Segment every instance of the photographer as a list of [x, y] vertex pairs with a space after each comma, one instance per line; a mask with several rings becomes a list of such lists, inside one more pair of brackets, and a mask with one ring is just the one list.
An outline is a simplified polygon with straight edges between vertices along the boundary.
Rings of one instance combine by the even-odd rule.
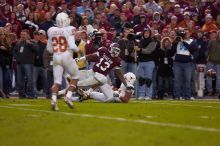
[[120, 56], [122, 60], [122, 66], [121, 68], [124, 74], [125, 73], [130, 72], [135, 73], [136, 68], [135, 67], [135, 49], [134, 51], [135, 42], [133, 34], [133, 30], [129, 28], [124, 28], [123, 37], [123, 38], [118, 41], [119, 46], [120, 44], [120, 49], [121, 51]]
[[[191, 84], [192, 76], [192, 72], [194, 72], [195, 65], [193, 61], [194, 60], [193, 55], [197, 48], [194, 40], [190, 38], [191, 33], [187, 30], [178, 30], [176, 40], [173, 42], [171, 51], [174, 57], [173, 67], [174, 81], [174, 88], [173, 93], [174, 99], [180, 99], [180, 97], [182, 97], [187, 100], [189, 100], [191, 97], [191, 88], [192, 88]], [[183, 85], [180, 83], [184, 83]]]
[[[15, 56], [17, 64], [17, 82], [19, 93], [19, 97], [21, 98], [25, 98], [26, 96], [26, 95], [30, 98], [34, 98], [34, 94], [33, 77], [33, 71], [34, 57], [37, 52], [38, 52], [38, 48], [35, 42], [34, 42], [30, 40], [29, 31], [25, 29], [21, 31], [21, 38], [16, 44], [14, 51]], [[25, 92], [25, 76], [27, 80], [27, 92]]]
[[[100, 31], [96, 30], [93, 33], [89, 42], [86, 44], [85, 49], [85, 54], [87, 55], [95, 53], [100, 47], [109, 47], [110, 43], [111, 43], [110, 40], [107, 39], [107, 33], [104, 29], [100, 29]], [[88, 69], [91, 69], [93, 66], [95, 62], [92, 60], [88, 62]]]

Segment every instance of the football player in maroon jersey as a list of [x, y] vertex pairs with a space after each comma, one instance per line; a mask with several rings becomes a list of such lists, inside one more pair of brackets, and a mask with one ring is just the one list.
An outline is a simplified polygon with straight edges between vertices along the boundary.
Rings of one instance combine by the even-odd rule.
[[[80, 73], [80, 78], [78, 84], [77, 83], [78, 88], [93, 87], [86, 91], [79, 89], [79, 92], [86, 98], [90, 97], [96, 99], [100, 99], [103, 101], [108, 101], [112, 98], [114, 98], [113, 95], [113, 90], [111, 86], [107, 83], [107, 76], [113, 68], [115, 71], [116, 75], [125, 86], [127, 89], [126, 93], [124, 97], [120, 97], [122, 102], [128, 102], [129, 99], [131, 95], [131, 91], [130, 90], [133, 86], [127, 83], [123, 76], [123, 74], [120, 69], [121, 65], [121, 60], [119, 56], [120, 53], [119, 44], [115, 43], [112, 43], [109, 48], [103, 47], [99, 48], [97, 52], [92, 54], [87, 55], [83, 57], [76, 59], [77, 61], [82, 60], [95, 60], [95, 63], [92, 69], [93, 70], [83, 71], [81, 75]], [[99, 92], [94, 92], [94, 88], [95, 89], [97, 88], [104, 94], [100, 94]]]

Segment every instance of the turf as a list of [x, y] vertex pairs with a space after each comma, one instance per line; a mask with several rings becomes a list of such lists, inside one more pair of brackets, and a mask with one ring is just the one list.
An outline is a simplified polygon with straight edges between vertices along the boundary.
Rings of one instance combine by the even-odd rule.
[[172, 101], [168, 100], [162, 101], [152, 101], [144, 102], [132, 101], [128, 104], [112, 103], [99, 103], [91, 101], [80, 103], [74, 103], [75, 109], [71, 110], [60, 100], [58, 104], [60, 109], [57, 113], [50, 110], [50, 101], [42, 99], [41, 100], [9, 99], [0, 99], [0, 146], [85, 146], [191, 146], [195, 145], [202, 146], [220, 146], [220, 101], [216, 100], [180, 101]]

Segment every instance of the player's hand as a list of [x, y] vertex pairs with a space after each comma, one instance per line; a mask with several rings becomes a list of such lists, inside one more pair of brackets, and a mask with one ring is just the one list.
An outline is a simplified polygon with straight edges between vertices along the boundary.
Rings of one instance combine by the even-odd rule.
[[131, 90], [128, 90], [124, 93], [126, 94], [122, 97], [119, 97], [121, 101], [121, 102], [126, 103], [128, 103], [130, 98], [131, 98], [132, 94]]
[[133, 85], [129, 85], [129, 83], [126, 87], [127, 90], [134, 90], [134, 86]]
[[80, 61], [80, 58], [75, 58], [75, 61], [78, 62]]
[[78, 62], [82, 60], [86, 60], [86, 57], [84, 56], [80, 58], [75, 58], [75, 61]]

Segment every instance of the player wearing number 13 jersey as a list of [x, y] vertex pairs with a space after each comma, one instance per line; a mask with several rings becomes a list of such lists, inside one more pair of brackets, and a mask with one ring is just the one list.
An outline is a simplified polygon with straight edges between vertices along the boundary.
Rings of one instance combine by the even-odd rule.
[[103, 47], [99, 48], [99, 49], [97, 53], [97, 57], [96, 55], [97, 58], [95, 63], [93, 67], [93, 71], [105, 75], [105, 76], [109, 74], [111, 70], [115, 67], [120, 67], [121, 65], [121, 60], [117, 55], [116, 57], [112, 57], [110, 53], [107, 48]]
[[77, 85], [79, 88], [88, 87], [94, 87], [94, 86], [100, 90], [103, 94], [98, 93], [94, 92], [92, 88], [88, 90], [86, 94], [95, 99], [101, 98], [107, 100], [113, 98], [113, 91], [111, 87], [107, 82], [107, 77], [105, 77], [109, 74], [112, 69], [115, 69], [116, 76], [118, 77], [125, 86], [126, 87], [128, 87], [127, 82], [126, 82], [120, 69], [121, 64], [121, 60], [119, 56], [120, 53], [119, 44], [113, 42], [108, 50], [106, 47], [103, 47], [99, 48], [97, 52], [93, 54], [87, 55], [76, 60], [96, 60], [92, 70], [89, 70], [84, 73], [86, 75], [83, 75], [83, 71], [81, 74], [80, 72], [80, 77], [79, 81]]
[[75, 43], [74, 32], [75, 34], [75, 29], [73, 26], [69, 26], [70, 24], [70, 20], [67, 14], [62, 12], [57, 15], [56, 19], [56, 23], [57, 27], [52, 27], [48, 30], [48, 34], [47, 51], [51, 53], [53, 53], [53, 66], [54, 84], [52, 88], [52, 103], [51, 101], [52, 106], [52, 110], [58, 110], [56, 102], [57, 98], [57, 94], [60, 86], [62, 82], [62, 77], [64, 72], [70, 74], [72, 80], [71, 81], [66, 96], [64, 100], [71, 109], [73, 106], [69, 99], [72, 95], [72, 91], [76, 89], [76, 87], [79, 76], [78, 66], [73, 58], [73, 52], [78, 52], [78, 48]]

